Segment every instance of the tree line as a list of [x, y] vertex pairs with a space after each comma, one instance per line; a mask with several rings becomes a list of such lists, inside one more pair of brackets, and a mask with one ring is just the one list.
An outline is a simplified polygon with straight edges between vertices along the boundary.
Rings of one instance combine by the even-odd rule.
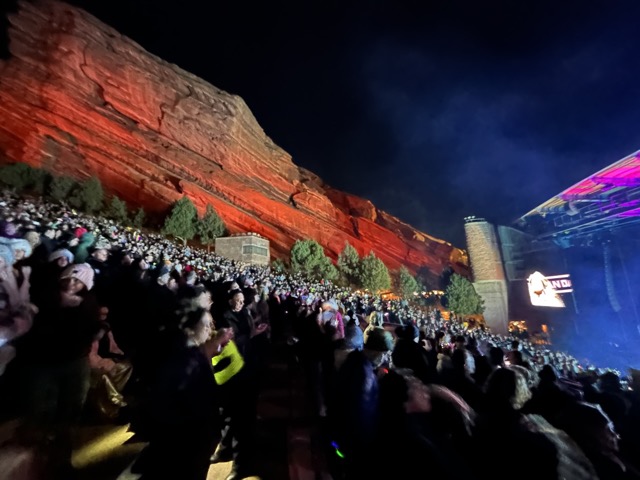
[[[115, 195], [107, 196], [99, 179], [94, 177], [81, 181], [62, 175], [55, 175], [45, 169], [35, 168], [23, 163], [16, 163], [0, 167], [0, 182], [4, 187], [12, 189], [18, 193], [29, 193], [47, 198], [55, 202], [64, 203], [75, 209], [94, 215], [98, 214], [122, 224], [142, 228], [148, 225], [146, 211], [141, 206], [134, 210], [129, 207], [126, 202]], [[194, 204], [187, 197], [183, 197], [172, 205], [170, 212], [165, 216], [162, 231], [165, 234], [173, 236], [184, 243], [197, 237], [203, 245], [210, 247], [217, 237], [224, 235], [227, 227], [211, 205], [207, 205], [205, 213], [200, 219]]]
[[393, 277], [386, 265], [371, 251], [368, 255], [361, 257], [353, 246], [347, 241], [335, 264], [325, 255], [323, 247], [313, 239], [297, 240], [291, 249], [290, 258], [290, 266], [292, 271], [316, 279], [327, 279], [342, 285], [374, 292], [386, 291], [393, 287], [405, 297], [409, 297], [425, 289], [416, 278], [412, 276], [406, 267], [402, 266]]
[[[313, 239], [297, 240], [292, 247], [288, 267], [282, 259], [274, 260], [272, 267], [277, 271], [283, 271], [289, 268], [294, 273], [300, 273], [311, 279], [326, 279], [348, 287], [375, 292], [393, 290], [409, 301], [427, 288], [403, 266], [391, 274], [385, 264], [372, 251], [363, 258], [347, 241], [335, 264], [325, 254], [323, 247]], [[12, 189], [19, 193], [30, 193], [48, 198], [56, 202], [63, 202], [74, 208], [90, 214], [100, 214], [121, 224], [142, 228], [147, 226], [147, 215], [142, 207], [133, 210], [116, 195], [106, 196], [100, 181], [96, 176], [79, 182], [70, 177], [55, 175], [45, 169], [35, 168], [23, 163], [16, 163], [0, 167], [0, 182], [4, 187]], [[184, 196], [172, 204], [170, 212], [166, 215], [161, 229], [163, 234], [172, 236], [184, 244], [196, 238], [209, 249], [216, 239], [226, 233], [225, 224], [211, 205], [207, 205], [203, 216], [199, 217], [196, 207], [188, 197]], [[460, 315], [481, 314], [484, 310], [484, 303], [469, 280], [457, 274], [447, 277], [445, 300], [451, 310]]]
[[[406, 300], [411, 301], [423, 298], [422, 294], [427, 288], [403, 265], [396, 271], [390, 272], [386, 265], [372, 251], [362, 258], [348, 241], [339, 255], [335, 265], [325, 254], [323, 247], [313, 239], [297, 240], [291, 249], [290, 258], [290, 268], [292, 272], [302, 274], [310, 278], [331, 280], [341, 285], [376, 293], [392, 290]], [[477, 293], [471, 281], [460, 275], [452, 272], [446, 276], [444, 288], [445, 293], [441, 303], [455, 313], [462, 316], [482, 314], [484, 310], [484, 301]], [[278, 260], [272, 266], [277, 270], [284, 270], [286, 267], [283, 261]]]

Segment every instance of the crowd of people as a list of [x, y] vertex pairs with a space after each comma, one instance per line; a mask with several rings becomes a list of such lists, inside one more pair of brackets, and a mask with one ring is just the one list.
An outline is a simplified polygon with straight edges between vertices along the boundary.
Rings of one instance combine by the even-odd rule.
[[66, 206], [4, 192], [0, 204], [0, 409], [3, 419], [21, 417], [25, 421], [17, 436], [21, 445], [42, 447], [51, 456], [47, 469], [65, 480], [72, 479], [70, 428], [84, 416], [93, 415], [112, 422], [124, 421], [149, 443], [132, 468], [146, 480], [159, 478], [204, 479], [211, 462], [234, 461], [230, 480], [258, 473], [255, 457], [256, 406], [272, 344], [286, 345], [302, 368], [314, 414], [328, 426], [335, 478], [403, 478], [417, 471], [443, 478], [511, 477], [513, 470], [496, 468], [494, 460], [501, 457], [527, 469], [527, 478], [638, 478], [636, 452], [640, 442], [640, 375], [632, 371], [630, 390], [617, 372], [595, 369], [564, 353], [467, 324], [454, 318], [445, 321], [437, 311], [403, 299], [389, 301], [325, 281], [233, 261], [201, 249], [176, 244], [161, 235], [128, 227], [98, 216], [82, 214]]

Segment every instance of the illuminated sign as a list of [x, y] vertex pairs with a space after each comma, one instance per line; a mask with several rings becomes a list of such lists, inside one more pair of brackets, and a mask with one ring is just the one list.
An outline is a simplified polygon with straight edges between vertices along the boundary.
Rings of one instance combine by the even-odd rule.
[[527, 283], [531, 304], [534, 306], [538, 306], [560, 308], [564, 308], [565, 304], [560, 294], [573, 292], [571, 279], [569, 274], [565, 274], [545, 277], [541, 272], [533, 272], [527, 279]]
[[561, 274], [563, 275], [547, 276], [546, 278], [551, 284], [551, 286], [555, 289], [556, 293], [569, 293], [573, 292], [572, 282], [569, 274]]

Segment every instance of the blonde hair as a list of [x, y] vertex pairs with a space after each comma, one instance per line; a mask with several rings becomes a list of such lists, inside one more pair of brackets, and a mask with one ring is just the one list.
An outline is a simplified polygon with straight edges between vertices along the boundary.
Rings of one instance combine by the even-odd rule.
[[515, 366], [511, 366], [507, 368], [515, 373], [515, 392], [511, 400], [512, 406], [517, 410], [521, 409], [532, 396], [528, 383], [528, 377], [526, 369], [523, 367]]

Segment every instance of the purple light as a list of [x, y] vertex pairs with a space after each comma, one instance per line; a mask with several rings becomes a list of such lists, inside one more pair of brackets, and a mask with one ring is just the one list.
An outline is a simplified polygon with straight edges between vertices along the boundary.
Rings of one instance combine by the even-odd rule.
[[640, 217], [640, 208], [636, 208], [617, 214], [618, 217], [625, 218], [636, 217]]

